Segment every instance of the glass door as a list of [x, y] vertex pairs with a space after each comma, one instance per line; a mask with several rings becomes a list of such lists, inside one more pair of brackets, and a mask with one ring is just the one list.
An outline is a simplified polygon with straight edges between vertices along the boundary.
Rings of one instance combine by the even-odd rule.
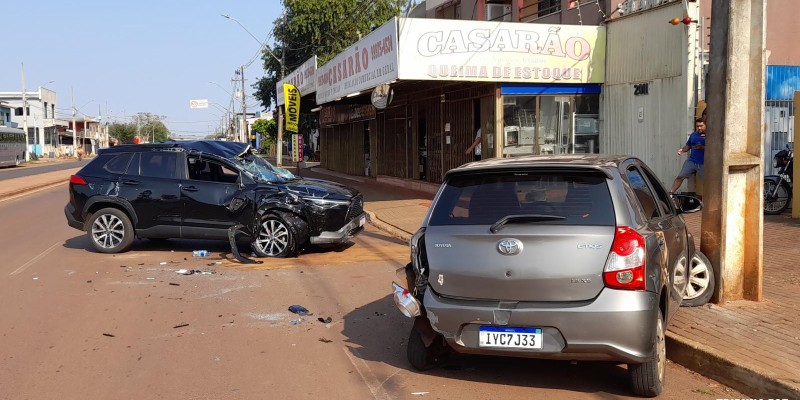
[[565, 154], [573, 152], [574, 137], [572, 126], [571, 96], [542, 96], [540, 99], [540, 115], [539, 122], [540, 140], [541, 144], [540, 146], [541, 154]]

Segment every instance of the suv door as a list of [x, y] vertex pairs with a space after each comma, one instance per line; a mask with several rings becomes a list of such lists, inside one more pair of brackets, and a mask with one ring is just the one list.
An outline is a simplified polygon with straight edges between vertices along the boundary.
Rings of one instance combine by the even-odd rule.
[[174, 151], [146, 151], [135, 154], [129, 165], [125, 174], [120, 176], [119, 195], [130, 203], [137, 215], [136, 232], [138, 237], [171, 238], [180, 238], [180, 224], [182, 205], [180, 201], [179, 180], [179, 153]]
[[188, 155], [186, 179], [181, 180], [181, 199], [183, 206], [182, 230], [184, 237], [207, 239], [223, 239], [227, 238], [229, 228], [239, 222], [253, 221], [244, 214], [253, 207], [245, 207], [247, 201], [240, 188], [240, 175], [237, 169], [224, 161], [197, 155]]
[[[659, 265], [659, 282], [663, 282], [669, 291], [669, 302], [667, 319], [671, 317], [678, 308], [683, 293], [682, 288], [676, 287], [676, 273], [682, 273], [686, 276], [688, 261], [686, 257], [686, 229], [683, 220], [677, 216], [666, 192], [660, 184], [647, 169], [637, 163], [632, 163], [626, 166], [625, 175], [635, 195], [647, 221], [646, 232], [640, 232], [646, 239], [648, 265]], [[648, 267], [648, 275], [657, 272]], [[661, 287], [649, 287], [648, 289], [659, 291]]]

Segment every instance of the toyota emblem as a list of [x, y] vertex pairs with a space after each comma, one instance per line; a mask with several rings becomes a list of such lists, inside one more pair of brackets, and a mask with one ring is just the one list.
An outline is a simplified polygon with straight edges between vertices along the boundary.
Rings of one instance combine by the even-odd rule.
[[497, 248], [500, 254], [508, 256], [520, 254], [523, 249], [523, 243], [516, 239], [502, 239], [497, 243]]

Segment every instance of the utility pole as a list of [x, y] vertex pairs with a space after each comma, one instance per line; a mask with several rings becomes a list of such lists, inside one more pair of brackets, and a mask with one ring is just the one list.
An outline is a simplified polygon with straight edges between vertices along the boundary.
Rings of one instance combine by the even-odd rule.
[[73, 148], [73, 152], [72, 156], [77, 159], [77, 138], [76, 111], [74, 101], [74, 89], [75, 88], [71, 87], [71, 104], [72, 114]]
[[[283, 107], [278, 106], [278, 124], [277, 147], [277, 156], [276, 163], [278, 167], [282, 167], [283, 134], [284, 120], [283, 111]], [[280, 63], [281, 72], [280, 76], [280, 80], [283, 80], [285, 76], [285, 35], [286, 13], [284, 8], [282, 17], [283, 19], [283, 23], [281, 39], [281, 43], [282, 51]], [[275, 96], [283, 96], [283, 88], [282, 84]]]
[[712, 2], [711, 60], [708, 87], [708, 127], [706, 135], [704, 205], [702, 216], [701, 250], [707, 255], [713, 266], [717, 284], [713, 300], [718, 303], [741, 299], [762, 301], [763, 265], [763, 161], [765, 89], [766, 0], [730, 0]]
[[244, 64], [240, 68], [241, 90], [242, 112], [242, 134], [244, 135], [243, 142], [246, 143], [250, 142], [250, 138], [246, 117], [247, 114], [246, 109], [245, 79], [244, 76]]
[[25, 76], [24, 63], [22, 63], [21, 73], [22, 75], [22, 93], [23, 125], [23, 129], [25, 132], [26, 143], [25, 144], [25, 161], [28, 162], [30, 158], [28, 148], [29, 139], [28, 138], [28, 122], [27, 124], [28, 109], [26, 92], [25, 81]]

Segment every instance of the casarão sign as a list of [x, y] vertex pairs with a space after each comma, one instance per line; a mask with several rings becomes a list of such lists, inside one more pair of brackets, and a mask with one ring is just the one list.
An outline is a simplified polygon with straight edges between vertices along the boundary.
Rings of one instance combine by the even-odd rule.
[[427, 19], [399, 19], [400, 26], [399, 49], [399, 79], [483, 81], [551, 83], [600, 83], [604, 82], [605, 48], [605, 27], [474, 21]]

